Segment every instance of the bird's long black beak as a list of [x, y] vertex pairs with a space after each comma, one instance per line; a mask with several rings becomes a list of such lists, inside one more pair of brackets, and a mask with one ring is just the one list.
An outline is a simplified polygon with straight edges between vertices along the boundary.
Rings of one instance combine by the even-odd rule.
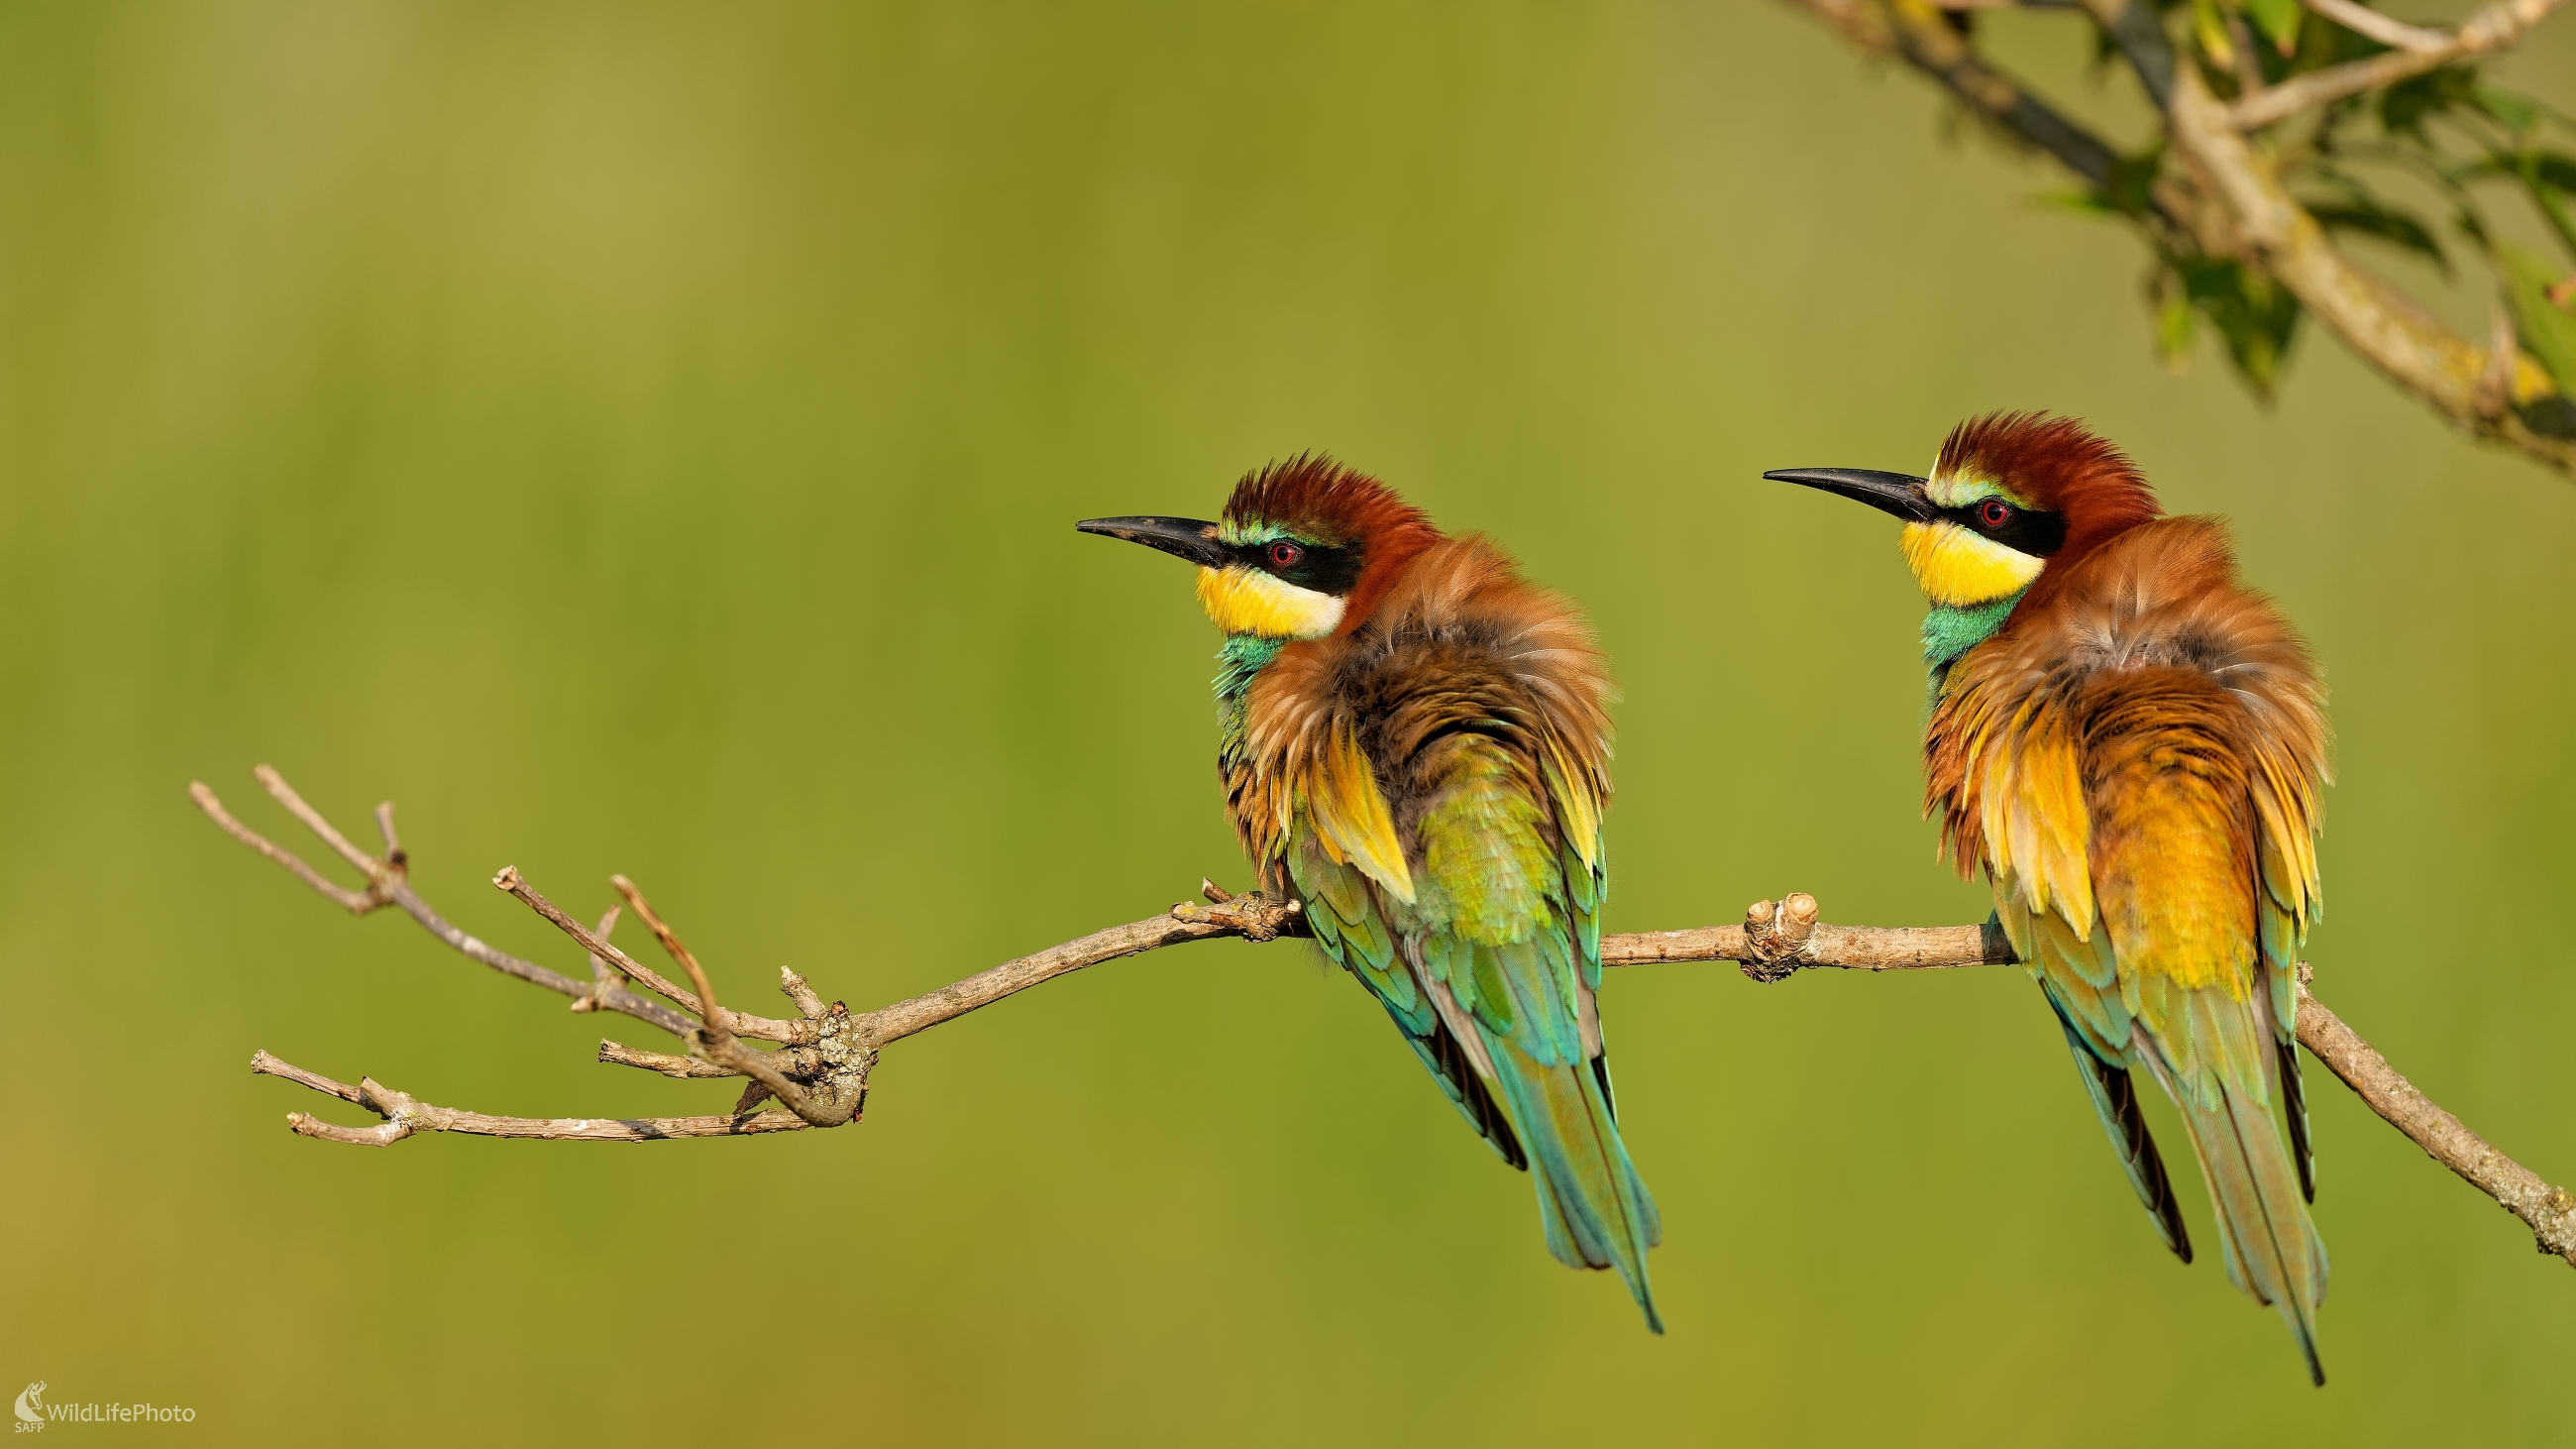
[[1892, 472], [1831, 468], [1802, 468], [1767, 471], [1763, 478], [1817, 488], [1864, 503], [1913, 522], [1930, 522], [1939, 516], [1939, 510], [1928, 497], [1926, 479]]
[[1204, 567], [1220, 568], [1236, 560], [1233, 551], [1218, 541], [1218, 524], [1206, 521], [1155, 516], [1126, 516], [1083, 520], [1076, 525], [1079, 531], [1117, 538], [1155, 548]]

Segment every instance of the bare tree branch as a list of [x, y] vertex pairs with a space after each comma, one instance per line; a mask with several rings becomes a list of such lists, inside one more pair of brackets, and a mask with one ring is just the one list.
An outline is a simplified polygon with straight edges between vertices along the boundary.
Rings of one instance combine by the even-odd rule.
[[299, 1135], [350, 1145], [385, 1146], [422, 1132], [457, 1132], [483, 1136], [547, 1140], [646, 1141], [693, 1137], [738, 1136], [800, 1130], [809, 1124], [788, 1113], [662, 1118], [583, 1119], [533, 1119], [490, 1115], [429, 1105], [367, 1079], [353, 1087], [316, 1075], [259, 1050], [252, 1059], [253, 1074], [276, 1076], [372, 1110], [387, 1120], [373, 1128], [355, 1128], [325, 1122], [300, 1112], [287, 1114], [290, 1128]]
[[2227, 112], [2229, 123], [2242, 130], [2259, 129], [2334, 100], [2381, 89], [2455, 61], [2508, 49], [2569, 0], [2507, 0], [2482, 8], [2452, 32], [2429, 31], [2394, 21], [2345, 0], [2305, 0], [2311, 10], [2398, 49], [2297, 77], [2236, 104]]
[[2444, 1165], [2494, 1199], [2533, 1230], [2539, 1251], [2556, 1254], [2576, 1266], [2576, 1195], [2546, 1181], [2502, 1153], [2427, 1098], [2310, 992], [2308, 967], [2301, 965], [2297, 1012], [2297, 1039], [2378, 1113]]
[[1816, 899], [1799, 891], [1776, 903], [1765, 899], [1748, 907], [1746, 924], [1602, 937], [1603, 965], [1619, 967], [1670, 962], [1727, 960], [1742, 963], [1746, 976], [1759, 981], [1778, 981], [1803, 968], [1832, 968], [1873, 972], [1939, 969], [1985, 964], [2008, 964], [2016, 960], [2000, 931], [1989, 927], [1852, 927], [1819, 923]]
[[[367, 891], [352, 891], [332, 883], [298, 857], [253, 832], [228, 813], [212, 790], [201, 782], [191, 782], [190, 796], [220, 828], [354, 914], [365, 915], [389, 903], [402, 909], [432, 935], [470, 959], [489, 968], [570, 997], [593, 1000], [594, 1008], [622, 1010], [677, 1034], [687, 1031], [688, 1019], [623, 991], [606, 992], [494, 948], [447, 922], [413, 892], [407, 882], [407, 859], [391, 844], [387, 858], [380, 860], [355, 851], [335, 829], [322, 836], [370, 877]], [[253, 775], [307, 825], [319, 818], [270, 766], [260, 765]], [[379, 807], [378, 818], [391, 841], [391, 802]]]
[[[858, 1119], [878, 1047], [1083, 967], [1183, 941], [1235, 936], [1266, 940], [1300, 929], [1299, 907], [1255, 895], [1232, 897], [1208, 884], [1211, 908], [1187, 906], [1010, 962], [932, 993], [856, 1018], [840, 1002], [826, 1004], [801, 975], [782, 967], [780, 989], [798, 1007], [799, 1019], [779, 1020], [726, 1010], [712, 1000], [704, 970], [632, 882], [619, 875], [611, 882], [698, 984], [697, 992], [680, 987], [607, 941], [619, 914], [612, 906], [595, 932], [565, 914], [510, 866], [493, 883], [570, 937], [589, 956], [594, 978], [588, 984], [492, 947], [448, 923], [411, 889], [388, 803], [375, 812], [388, 849], [382, 859], [362, 852], [264, 764], [254, 774], [281, 804], [369, 879], [365, 891], [338, 886], [305, 861], [240, 823], [202, 781], [190, 784], [190, 796], [221, 829], [356, 915], [396, 904], [439, 941], [480, 964], [573, 999], [573, 1011], [614, 1010], [654, 1025], [690, 1046], [690, 1057], [635, 1051], [615, 1042], [601, 1041], [597, 1059], [683, 1078], [742, 1077], [751, 1081], [731, 1118], [527, 1120], [432, 1107], [368, 1082], [352, 1089], [260, 1056], [254, 1069], [301, 1082], [388, 1117], [381, 1129], [343, 1129], [296, 1113], [289, 1122], [299, 1132], [328, 1140], [382, 1145], [425, 1130], [585, 1140], [647, 1140], [657, 1137], [737, 1135], [717, 1124], [748, 1119], [772, 1097], [802, 1126], [836, 1127]], [[624, 989], [620, 976], [680, 1004], [698, 1020]], [[780, 1042], [778, 1052], [755, 1052], [737, 1036]], [[782, 1130], [769, 1123], [742, 1131]]]
[[926, 1030], [1018, 992], [1093, 965], [1188, 941], [1237, 937], [1263, 942], [1291, 932], [1302, 909], [1294, 902], [1279, 902], [1251, 894], [1206, 909], [1181, 902], [1166, 914], [1111, 928], [995, 967], [940, 990], [883, 1008], [860, 1019], [869, 1038], [880, 1045]]
[[[2381, 375], [2476, 436], [2504, 443], [2562, 472], [2576, 474], [2576, 443], [2558, 422], [2542, 432], [2520, 407], [2560, 391], [2537, 361], [2517, 350], [2498, 356], [2449, 330], [2409, 297], [2347, 261], [2244, 134], [2335, 98], [2375, 90], [2455, 60], [2505, 50], [2569, 0], [2502, 0], [2478, 12], [2434, 48], [2410, 48], [2248, 89], [2232, 106], [2212, 94], [2197, 65], [2178, 59], [2152, 0], [2082, 0], [2084, 10], [2122, 52], [2166, 122], [2167, 139], [2185, 174], [2160, 173], [2139, 201], [2120, 201], [2161, 250], [2237, 261], [2268, 275]], [[1897, 57], [1940, 84], [2005, 137], [2048, 154], [2107, 198], [2118, 194], [2109, 182], [2123, 164], [2117, 152], [1981, 60], [1968, 37], [1913, 0], [1791, 0], [1826, 21], [1865, 54]], [[2319, 13], [2333, 14], [2352, 0], [2318, 0]], [[2511, 378], [2501, 403], [2491, 373]]]
[[[380, 1147], [426, 1131], [556, 1140], [631, 1141], [742, 1135], [844, 1125], [858, 1119], [879, 1048], [1085, 967], [1191, 941], [1236, 937], [1256, 941], [1306, 934], [1299, 905], [1201, 883], [1208, 906], [1188, 904], [996, 966], [936, 991], [861, 1015], [822, 1000], [799, 974], [782, 967], [780, 989], [800, 1009], [798, 1020], [777, 1022], [726, 1011], [717, 1004], [708, 974], [630, 880], [615, 876], [616, 887], [698, 985], [694, 995], [663, 982], [605, 940], [618, 915], [612, 908], [596, 933], [578, 925], [506, 868], [497, 883], [566, 933], [591, 956], [600, 978], [589, 986], [498, 952], [447, 925], [408, 891], [392, 836], [390, 805], [377, 812], [389, 845], [384, 860], [358, 853], [264, 766], [259, 777], [310, 827], [366, 874], [387, 903], [402, 905], [430, 934], [470, 959], [573, 998], [573, 1009], [615, 1009], [651, 1022], [692, 1046], [692, 1056], [641, 1051], [603, 1039], [596, 1060], [682, 1079], [745, 1077], [753, 1082], [731, 1115], [660, 1118], [520, 1119], [434, 1106], [365, 1078], [353, 1087], [257, 1052], [251, 1067], [378, 1114], [382, 1125], [356, 1129], [289, 1113], [291, 1130], [320, 1140]], [[1813, 896], [1800, 892], [1752, 904], [1742, 925], [1603, 936], [1604, 966], [1726, 960], [1756, 981], [1778, 982], [1804, 969], [1912, 971], [2014, 963], [2010, 945], [1995, 926], [1887, 928], [1825, 924]], [[2297, 1038], [2391, 1124], [2532, 1226], [2544, 1250], [2576, 1260], [2576, 1199], [2498, 1152], [2428, 1100], [2307, 991], [2303, 966]], [[336, 902], [353, 895], [228, 815], [209, 788], [197, 782], [190, 793], [220, 828]], [[635, 997], [606, 977], [610, 966], [700, 1012], [697, 1022]], [[731, 1038], [744, 1022], [777, 1029], [781, 1050], [755, 1053]], [[788, 1110], [759, 1110], [774, 1095]]]

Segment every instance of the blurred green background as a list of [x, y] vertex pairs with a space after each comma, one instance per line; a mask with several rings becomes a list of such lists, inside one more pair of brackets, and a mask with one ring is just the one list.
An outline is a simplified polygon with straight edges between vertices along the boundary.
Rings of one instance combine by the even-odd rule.
[[[424, 893], [469, 929], [564, 967], [571, 953], [484, 882], [505, 862], [581, 914], [632, 873], [747, 1005], [787, 961], [864, 1008], [1244, 876], [1213, 782], [1209, 631], [1172, 563], [1071, 532], [1083, 515], [1210, 511], [1239, 471], [1314, 446], [1384, 474], [1454, 528], [1490, 530], [1594, 613], [1622, 678], [1614, 930], [1728, 921], [1753, 897], [1812, 890], [1833, 920], [1939, 924], [1983, 917], [1918, 818], [1919, 608], [1884, 519], [1755, 477], [1791, 463], [1918, 467], [1953, 420], [2002, 405], [2074, 411], [2133, 449], [2176, 509], [2219, 511], [2327, 661], [2339, 731], [2318, 991], [2442, 1103], [2549, 1177], [2576, 1177], [2565, 910], [2576, 813], [2576, 485], [2461, 441], [2315, 334], [2268, 414], [2216, 362], [2175, 380], [2153, 362], [2133, 241], [2035, 202], [2059, 180], [1980, 141], [1945, 145], [1927, 86], [1864, 66], [1786, 6], [1722, 0], [1613, 6], [9, 5], [0, 16], [0, 955], [5, 994], [0, 1390], [193, 1406], [199, 1439], [418, 1442], [757, 1433], [874, 1442], [2571, 1442], [2576, 1280], [2311, 1064], [2333, 1280], [2318, 1393], [2274, 1317], [2159, 1248], [2104, 1147], [2044, 1006], [2017, 971], [1751, 985], [1723, 965], [1625, 971], [1606, 990], [1630, 1141], [1669, 1225], [1652, 1267], [1673, 1332], [1650, 1339], [1615, 1283], [1548, 1260], [1527, 1186], [1468, 1136], [1362, 994], [1302, 946], [1201, 945], [1096, 969], [889, 1050], [862, 1127], [786, 1138], [619, 1147], [428, 1138], [376, 1153], [290, 1137], [287, 1110], [371, 1120], [244, 1069], [253, 1048], [451, 1105], [530, 1115], [719, 1111], [732, 1091], [591, 1065], [599, 1021], [463, 962], [393, 915], [352, 922], [208, 827], [183, 792], [203, 777], [259, 827], [297, 838], [245, 773], [268, 760], [351, 829], [393, 797]], [[2035, 14], [1991, 27], [2034, 73], [2081, 66], [2077, 23]], [[2563, 20], [2505, 74], [2576, 105], [2576, 22]], [[2118, 81], [2069, 99], [2119, 129]]]

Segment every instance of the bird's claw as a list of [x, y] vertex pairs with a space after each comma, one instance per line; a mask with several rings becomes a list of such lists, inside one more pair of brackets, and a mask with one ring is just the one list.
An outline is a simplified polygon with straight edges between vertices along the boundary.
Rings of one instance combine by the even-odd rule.
[[1302, 903], [1295, 900], [1280, 900], [1257, 891], [1236, 896], [1208, 882], [1203, 882], [1203, 891], [1214, 904], [1203, 906], [1188, 902], [1177, 903], [1169, 913], [1177, 919], [1230, 926], [1252, 941], [1266, 942], [1284, 935], [1305, 935]]

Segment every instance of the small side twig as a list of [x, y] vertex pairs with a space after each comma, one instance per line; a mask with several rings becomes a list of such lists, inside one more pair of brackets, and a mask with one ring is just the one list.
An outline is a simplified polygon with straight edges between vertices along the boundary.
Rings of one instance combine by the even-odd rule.
[[632, 1067], [655, 1072], [676, 1079], [701, 1079], [728, 1078], [738, 1075], [730, 1069], [695, 1057], [638, 1050], [609, 1039], [602, 1039], [595, 1059], [602, 1063]]
[[826, 1015], [829, 1008], [803, 977], [789, 968], [781, 966], [781, 991], [798, 1009], [801, 1015], [810, 1020], [818, 1020]]
[[[574, 940], [593, 958], [607, 961], [632, 980], [673, 1001], [692, 1014], [705, 1019], [699, 995], [677, 986], [575, 921], [529, 884], [514, 866], [505, 866], [493, 879], [494, 886], [522, 902]], [[725, 1012], [723, 1025], [734, 1034], [791, 1043], [803, 1040], [807, 1034], [795, 1023]], [[655, 1023], [684, 1037], [694, 1028], [686, 1024], [675, 1029], [659, 1021]]]
[[701, 1026], [687, 1037], [696, 1055], [730, 1073], [752, 1078], [758, 1090], [748, 1090], [737, 1104], [736, 1113], [747, 1112], [771, 1096], [813, 1126], [838, 1126], [850, 1116], [810, 1097], [803, 1088], [763, 1054], [743, 1047], [728, 1028], [737, 1017], [722, 1010], [704, 967], [653, 909], [634, 883], [621, 874], [612, 877], [612, 884], [676, 962], [685, 969], [696, 989]]
[[[573, 1002], [570, 1009], [576, 1013], [601, 1009], [599, 993], [615, 989], [621, 980], [603, 957], [593, 955], [588, 958], [593, 974], [594, 992]], [[607, 909], [594, 933], [602, 941], [609, 939], [619, 918], [622, 906], [612, 905]]]
[[288, 1113], [289, 1128], [299, 1135], [348, 1145], [387, 1146], [419, 1133], [452, 1132], [491, 1137], [561, 1140], [638, 1142], [698, 1137], [744, 1136], [805, 1129], [809, 1124], [787, 1113], [647, 1118], [517, 1118], [457, 1110], [428, 1104], [365, 1078], [355, 1088], [309, 1072], [261, 1051], [253, 1054], [253, 1073], [278, 1077], [366, 1108], [386, 1119], [378, 1127], [356, 1128], [330, 1123], [300, 1112]]
[[331, 881], [296, 856], [241, 823], [225, 809], [213, 791], [202, 782], [190, 782], [190, 796], [217, 826], [229, 835], [284, 868], [316, 892], [333, 901], [354, 915], [366, 915], [391, 902], [391, 898], [373, 878], [367, 890], [352, 890]]
[[2377, 33], [2329, 8], [2338, 0], [2308, 0], [2310, 8], [2352, 29], [2397, 48], [2378, 55], [2297, 76], [2256, 95], [2247, 96], [2228, 109], [2227, 118], [2238, 130], [2256, 130], [2344, 97], [2379, 90], [2461, 59], [2509, 48], [2569, 0], [2504, 0], [2484, 7], [2448, 33], [2407, 26], [2365, 10], [2386, 34]]

